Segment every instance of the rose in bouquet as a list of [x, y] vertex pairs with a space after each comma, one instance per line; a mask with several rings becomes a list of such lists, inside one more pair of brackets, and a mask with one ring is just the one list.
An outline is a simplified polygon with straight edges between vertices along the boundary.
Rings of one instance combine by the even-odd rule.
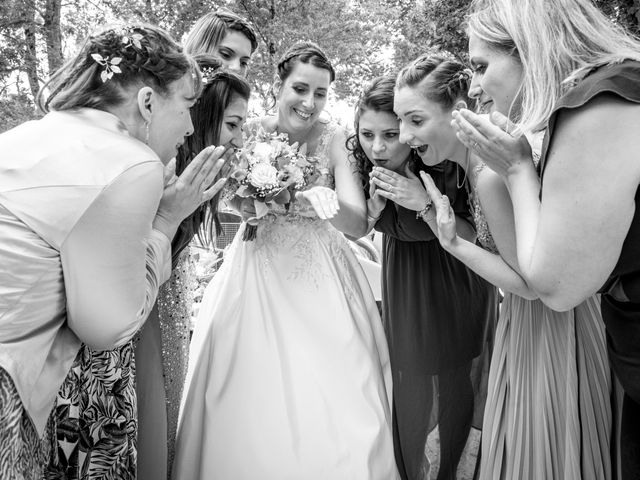
[[246, 200], [252, 200], [256, 215], [246, 220], [248, 224], [243, 237], [247, 241], [255, 238], [256, 229], [259, 219], [267, 215], [276, 204], [282, 205], [287, 211], [295, 200], [295, 194], [313, 182], [319, 175], [314, 161], [306, 156], [306, 144], [300, 146], [296, 143], [289, 145], [287, 134], [269, 133], [260, 128], [254, 136], [246, 140], [243, 148], [237, 152], [235, 165], [230, 177], [234, 181], [235, 188], [234, 195]]

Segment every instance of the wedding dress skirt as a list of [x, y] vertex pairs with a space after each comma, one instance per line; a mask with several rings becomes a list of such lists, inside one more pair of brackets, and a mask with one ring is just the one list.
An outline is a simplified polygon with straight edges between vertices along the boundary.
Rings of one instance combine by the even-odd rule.
[[343, 236], [326, 221], [300, 216], [283, 215], [262, 220], [255, 241], [242, 241], [243, 224], [226, 256], [222, 266], [206, 289], [192, 341], [189, 367], [177, 441], [174, 478], [178, 480], [214, 479], [229, 480], [341, 480], [388, 480], [398, 478], [394, 460], [391, 424], [391, 379], [387, 346], [375, 301], [365, 275]]

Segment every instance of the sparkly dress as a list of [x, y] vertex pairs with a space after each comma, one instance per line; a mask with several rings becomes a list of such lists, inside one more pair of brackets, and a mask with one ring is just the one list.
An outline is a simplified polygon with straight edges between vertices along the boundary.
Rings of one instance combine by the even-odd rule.
[[[327, 221], [319, 219], [311, 207], [294, 204], [288, 214], [282, 207], [260, 221], [253, 241], [243, 241], [243, 225], [225, 257], [224, 263], [206, 289], [193, 336], [185, 394], [181, 411], [173, 478], [181, 480], [229, 479], [238, 480], [349, 479], [396, 480], [391, 423], [391, 376], [387, 346], [376, 303], [366, 277], [343, 235]], [[335, 186], [326, 155], [337, 125], [328, 124], [315, 154], [321, 174], [315, 185]]]
[[140, 340], [136, 347], [136, 359], [138, 367], [137, 385], [139, 426], [138, 437], [138, 475], [140, 479], [166, 479], [170, 471], [173, 460], [179, 408], [187, 370], [190, 335], [191, 314], [194, 297], [195, 279], [194, 265], [188, 246], [180, 255], [170, 279], [160, 288], [156, 307], [141, 332]]
[[[606, 349], [604, 327], [600, 313], [598, 298], [594, 296], [568, 312], [555, 312], [538, 300], [527, 300], [507, 291], [501, 306], [490, 369], [488, 390], [482, 431], [480, 480], [523, 480], [556, 479], [576, 480], [611, 479], [610, 444], [612, 421], [610, 394], [612, 388]], [[475, 186], [472, 198], [473, 210], [479, 241], [486, 250], [498, 254], [497, 248], [488, 227]], [[475, 170], [475, 178], [481, 175], [485, 165], [481, 164]]]

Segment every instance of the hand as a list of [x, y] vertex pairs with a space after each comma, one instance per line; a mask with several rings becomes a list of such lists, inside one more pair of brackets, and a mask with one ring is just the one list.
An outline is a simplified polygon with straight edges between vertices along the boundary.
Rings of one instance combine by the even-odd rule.
[[239, 211], [242, 217], [243, 221], [246, 221], [251, 218], [255, 218], [257, 214], [254, 202], [254, 199], [250, 198], [243, 198], [240, 203], [239, 207]]
[[424, 172], [420, 172], [421, 177], [427, 191], [434, 205], [436, 215], [437, 231], [436, 233], [441, 244], [445, 249], [449, 248], [455, 241], [457, 237], [455, 213], [451, 207], [450, 202], [447, 196], [441, 194], [430, 175]]
[[379, 194], [379, 190], [373, 181], [371, 180], [369, 190], [369, 197], [370, 197], [367, 201], [367, 205], [368, 215], [372, 218], [379, 218], [386, 205], [386, 198]]
[[225, 164], [223, 156], [225, 151], [224, 147], [207, 147], [201, 151], [187, 167], [179, 177], [175, 177], [175, 167], [170, 161], [165, 171], [165, 188], [154, 221], [154, 227], [164, 232], [171, 239], [179, 224], [195, 210], [201, 204], [209, 200], [221, 190], [227, 179], [223, 177], [213, 183], [216, 177]]
[[533, 164], [531, 148], [526, 138], [518, 128], [506, 117], [498, 112], [493, 112], [490, 116], [477, 114], [465, 109], [452, 112], [453, 119], [451, 124], [456, 132], [457, 137], [466, 147], [479, 156], [488, 166], [502, 177], [506, 177], [522, 168], [530, 168]]
[[377, 193], [381, 196], [392, 201], [401, 206], [410, 210], [419, 211], [423, 209], [428, 202], [429, 198], [420, 179], [412, 173], [408, 165], [405, 168], [406, 177], [387, 169], [380, 167], [375, 167], [370, 175], [370, 181], [378, 188]]
[[328, 187], [316, 186], [304, 191], [296, 193], [296, 199], [300, 201], [306, 202], [312, 206], [320, 219], [332, 219], [338, 212], [339, 208], [339, 204], [336, 192]]

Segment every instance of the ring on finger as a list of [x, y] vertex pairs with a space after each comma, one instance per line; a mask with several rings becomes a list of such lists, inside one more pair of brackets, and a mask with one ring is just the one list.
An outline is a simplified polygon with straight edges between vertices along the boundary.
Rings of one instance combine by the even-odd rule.
[[479, 144], [476, 140], [473, 144], [473, 147], [476, 151], [479, 147]]

